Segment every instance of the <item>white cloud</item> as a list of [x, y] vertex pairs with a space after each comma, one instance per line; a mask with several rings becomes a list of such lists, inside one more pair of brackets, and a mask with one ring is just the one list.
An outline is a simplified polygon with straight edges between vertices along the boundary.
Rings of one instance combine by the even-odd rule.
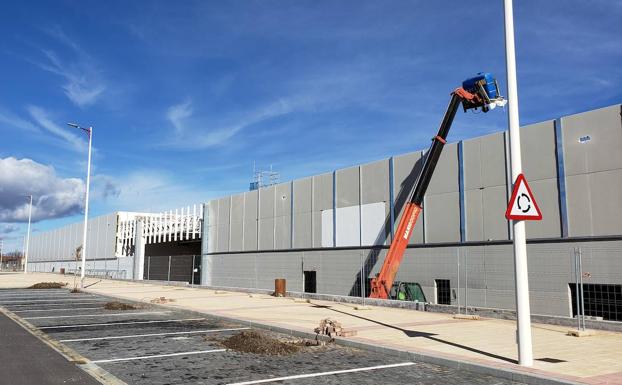
[[3, 123], [13, 127], [21, 129], [32, 133], [36, 133], [40, 132], [39, 128], [38, 128], [33, 124], [29, 121], [23, 119], [19, 117], [7, 110], [0, 108], [0, 123]]
[[[231, 124], [209, 128], [204, 128], [205, 123], [198, 122], [197, 119], [189, 122], [192, 112], [191, 106], [187, 103], [178, 104], [171, 107], [168, 110], [167, 116], [176, 129], [177, 133], [175, 140], [165, 143], [169, 146], [177, 148], [192, 149], [208, 148], [225, 144], [231, 138], [243, 129], [269, 119], [287, 114], [293, 110], [294, 106], [289, 100], [281, 99], [271, 104], [251, 111], [245, 114], [239, 119]], [[170, 117], [173, 115], [176, 119]]]
[[33, 119], [43, 128], [51, 133], [67, 142], [77, 151], [83, 152], [87, 149], [87, 145], [84, 140], [79, 137], [75, 134], [57, 124], [50, 119], [47, 112], [42, 108], [34, 106], [29, 106], [28, 111]]
[[166, 117], [173, 125], [178, 132], [183, 131], [184, 127], [183, 123], [185, 119], [190, 117], [194, 113], [190, 101], [186, 101], [186, 102], [171, 106], [167, 111]]
[[82, 107], [95, 103], [106, 90], [107, 88], [97, 67], [93, 62], [89, 55], [84, 51], [58, 28], [48, 30], [49, 34], [61, 43], [70, 48], [72, 55], [71, 59], [63, 60], [58, 56], [56, 52], [49, 49], [42, 49], [41, 51], [44, 57], [44, 61], [34, 61], [34, 64], [44, 70], [64, 78], [65, 82], [63, 89], [66, 96], [77, 106]]
[[[142, 169], [119, 177], [99, 176], [98, 184], [104, 179], [112, 188], [112, 192], [107, 195], [106, 208], [110, 211], [138, 211], [157, 212], [202, 202], [213, 196], [200, 188], [181, 182], [173, 175], [156, 170]], [[95, 193], [94, 199], [102, 195], [96, 192], [99, 188], [94, 188]]]
[[30, 159], [18, 159], [10, 157], [0, 160], [0, 222], [23, 222], [28, 220], [28, 199], [25, 195], [33, 195], [33, 209], [32, 213], [33, 221], [62, 217], [78, 213], [82, 210], [84, 195], [84, 184], [80, 179], [72, 178], [61, 178], [57, 176], [53, 167], [38, 163]]

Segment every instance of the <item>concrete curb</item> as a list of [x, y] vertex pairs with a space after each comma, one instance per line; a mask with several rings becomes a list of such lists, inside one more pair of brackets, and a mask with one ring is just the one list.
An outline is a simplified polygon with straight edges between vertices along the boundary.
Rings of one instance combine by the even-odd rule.
[[[333, 341], [341, 346], [380, 353], [404, 359], [447, 367], [460, 370], [465, 370], [481, 374], [532, 385], [584, 385], [584, 383], [558, 378], [550, 378], [540, 374], [523, 371], [516, 369], [495, 367], [479, 363], [431, 354], [385, 347], [338, 337]], [[276, 326], [260, 322], [251, 321], [242, 319], [189, 309], [173, 304], [153, 304], [149, 302], [140, 302], [135, 300], [111, 296], [106, 294], [94, 293], [101, 296], [141, 304], [147, 303], [156, 307], [160, 307], [172, 310], [182, 310], [204, 316], [208, 316], [212, 318], [241, 325], [308, 339], [316, 339], [316, 334], [291, 328]], [[325, 341], [331, 340], [328, 336], [318, 336]]]

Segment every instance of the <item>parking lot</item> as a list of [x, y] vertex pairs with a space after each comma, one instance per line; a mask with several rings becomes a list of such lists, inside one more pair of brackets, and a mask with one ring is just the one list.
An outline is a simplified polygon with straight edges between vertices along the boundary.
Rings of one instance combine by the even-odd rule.
[[[60, 342], [127, 384], [257, 384], [264, 383], [319, 384], [376, 384], [380, 383], [403, 384], [518, 384], [513, 382], [479, 374], [429, 364], [406, 361], [392, 356], [329, 344], [325, 346], [302, 346], [298, 352], [282, 356], [246, 353], [225, 348], [220, 342], [225, 339], [250, 328], [244, 325], [227, 322], [207, 315], [149, 304], [139, 304], [135, 310], [105, 310], [104, 305], [114, 299], [87, 293], [71, 293], [65, 289], [8, 289], [0, 291], [0, 306], [42, 331], [53, 340]], [[285, 335], [262, 332], [278, 339], [292, 338]]]

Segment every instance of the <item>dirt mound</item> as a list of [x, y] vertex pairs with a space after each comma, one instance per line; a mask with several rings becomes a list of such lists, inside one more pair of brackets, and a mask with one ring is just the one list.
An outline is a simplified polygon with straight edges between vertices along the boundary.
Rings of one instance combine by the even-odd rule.
[[59, 289], [64, 287], [68, 284], [67, 283], [57, 282], [39, 282], [27, 288], [30, 289]]
[[254, 330], [244, 331], [219, 342], [229, 349], [241, 352], [268, 355], [289, 355], [297, 352], [305, 345], [305, 341], [299, 341], [285, 340], [274, 338]]
[[109, 302], [104, 305], [105, 310], [137, 310], [136, 306], [129, 304], [115, 301], [113, 302]]

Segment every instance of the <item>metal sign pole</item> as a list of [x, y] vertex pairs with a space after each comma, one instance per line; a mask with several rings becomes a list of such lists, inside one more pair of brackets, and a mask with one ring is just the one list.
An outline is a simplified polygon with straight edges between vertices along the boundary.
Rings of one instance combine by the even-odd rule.
[[[533, 358], [528, 281], [527, 257], [525, 224], [522, 220], [513, 220], [514, 238], [514, 249], [517, 325], [517, 336], [519, 364], [523, 366], [533, 366]], [[512, 181], [516, 181], [518, 177], [522, 172], [522, 162], [521, 158], [519, 117], [514, 36], [513, 13], [513, 0], [504, 0], [505, 32], [506, 59], [508, 96], [508, 111]]]

